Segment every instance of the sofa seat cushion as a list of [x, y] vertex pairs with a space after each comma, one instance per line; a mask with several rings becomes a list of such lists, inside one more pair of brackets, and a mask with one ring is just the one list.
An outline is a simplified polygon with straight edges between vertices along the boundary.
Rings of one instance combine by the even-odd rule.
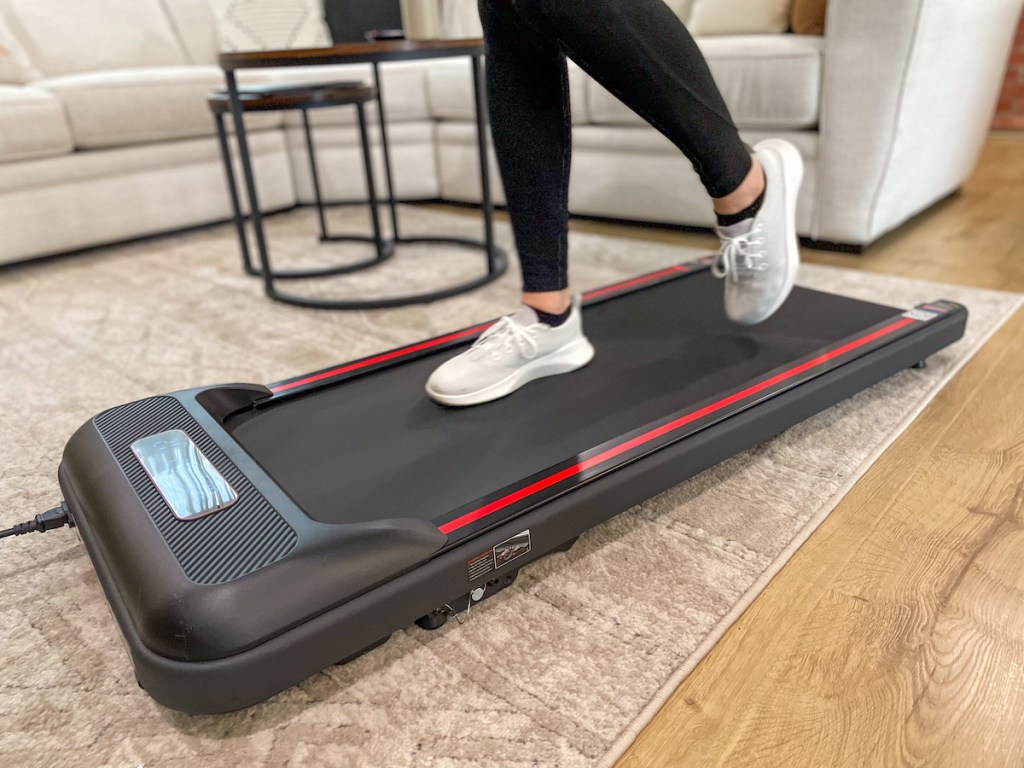
[[[386, 63], [380, 66], [381, 84], [389, 123], [428, 121], [431, 117], [426, 82], [430, 69], [435, 63], [428, 61]], [[358, 81], [373, 84], [372, 66], [366, 64], [353, 64], [239, 71], [240, 82], [246, 82], [246, 78], [271, 82], [327, 82]], [[313, 125], [350, 125], [356, 123], [356, 111], [354, 107], [314, 109], [308, 113]], [[290, 125], [301, 125], [301, 113], [292, 111], [285, 114], [285, 124]], [[367, 106], [367, 116], [375, 120], [377, 112], [375, 102]]]
[[51, 94], [39, 88], [27, 86], [0, 86], [0, 163], [70, 153], [73, 147], [71, 135], [60, 102]]
[[789, 13], [792, 0], [698, 0], [694, 0], [688, 18], [688, 28], [694, 36], [765, 34], [777, 34], [785, 32], [789, 27]]
[[[814, 128], [818, 121], [824, 41], [821, 37], [783, 34], [699, 38], [697, 42], [704, 53], [716, 82], [723, 95], [735, 122], [740, 129], [776, 129], [797, 130]], [[586, 84], [588, 117], [591, 123], [611, 125], [643, 124], [643, 120], [601, 86], [588, 77]]]
[[[475, 112], [470, 64], [468, 59], [453, 59], [437, 62], [429, 69], [427, 77], [427, 90], [431, 115], [436, 119], [473, 120]], [[570, 97], [573, 123], [586, 122], [584, 82], [586, 77], [580, 68], [570, 60], [568, 66]]]
[[[187, 66], [121, 70], [79, 74], [39, 81], [37, 85], [53, 93], [64, 106], [75, 145], [78, 149], [94, 149], [214, 134], [214, 122], [206, 101], [211, 91], [224, 86], [223, 73], [215, 66]], [[281, 125], [280, 113], [254, 113], [247, 116], [247, 125], [251, 130]]]

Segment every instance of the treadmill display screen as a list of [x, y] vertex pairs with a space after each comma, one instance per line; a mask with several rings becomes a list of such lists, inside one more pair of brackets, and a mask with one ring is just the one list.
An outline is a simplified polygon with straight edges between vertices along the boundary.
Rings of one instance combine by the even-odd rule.
[[143, 438], [132, 444], [133, 451], [176, 517], [183, 520], [195, 519], [224, 509], [232, 505], [238, 498], [237, 494], [205, 456], [183, 431], [173, 430]]

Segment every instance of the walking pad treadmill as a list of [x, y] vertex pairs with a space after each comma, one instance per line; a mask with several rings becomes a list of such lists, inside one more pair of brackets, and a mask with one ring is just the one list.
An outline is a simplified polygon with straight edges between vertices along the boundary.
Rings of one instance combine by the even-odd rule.
[[598, 355], [581, 371], [533, 382], [509, 398], [467, 409], [447, 409], [428, 400], [423, 389], [431, 370], [472, 343], [489, 323], [276, 384], [212, 386], [154, 397], [108, 410], [85, 424], [68, 443], [58, 475], [67, 503], [126, 642], [139, 683], [162, 705], [192, 713], [220, 713], [252, 705], [327, 667], [353, 658], [415, 622], [428, 629], [511, 584], [520, 568], [550, 552], [567, 549], [587, 529], [903, 369], [914, 366], [963, 335], [968, 312], [959, 305], [940, 300], [908, 311], [799, 288], [772, 319], [756, 327], [733, 326], [724, 316], [721, 285], [709, 275], [708, 259], [673, 267], [584, 295], [585, 326]]

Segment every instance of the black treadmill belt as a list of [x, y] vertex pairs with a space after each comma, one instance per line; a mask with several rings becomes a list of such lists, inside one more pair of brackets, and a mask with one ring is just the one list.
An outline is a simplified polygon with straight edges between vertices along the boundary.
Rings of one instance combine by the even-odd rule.
[[463, 347], [272, 404], [229, 421], [225, 427], [313, 519], [330, 524], [408, 517], [430, 520], [630, 431], [728, 390], [900, 313], [897, 309], [797, 288], [785, 306], [769, 321], [753, 328], [736, 327], [724, 317], [720, 284], [705, 272], [666, 282], [585, 309], [585, 330], [598, 351], [593, 363], [578, 372], [536, 381], [504, 400], [465, 409], [448, 409], [429, 402], [422, 389], [432, 370]]

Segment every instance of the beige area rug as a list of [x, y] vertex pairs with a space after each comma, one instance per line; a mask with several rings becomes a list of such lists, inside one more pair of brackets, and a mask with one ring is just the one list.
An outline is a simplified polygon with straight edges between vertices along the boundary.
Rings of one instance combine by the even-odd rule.
[[[253, 709], [221, 717], [191, 717], [160, 708], [138, 688], [87, 558], [70, 531], [0, 541], [0, 766], [410, 766], [587, 766], [612, 762], [683, 672], [691, 668], [877, 456], [1020, 303], [1011, 295], [807, 266], [801, 283], [904, 307], [942, 297], [964, 302], [973, 312], [967, 339], [934, 358], [928, 370], [903, 373], [585, 534], [570, 553], [554, 555], [528, 567], [511, 590], [473, 610], [469, 622], [430, 633], [414, 627], [395, 634], [387, 645], [344, 667], [331, 668]], [[519, 280], [514, 272], [486, 290], [431, 306], [356, 314], [320, 313], [272, 304], [262, 297], [259, 282], [241, 276], [231, 228], [218, 228], [0, 273], [0, 513], [5, 524], [20, 522], [60, 500], [55, 474], [64, 443], [78, 425], [108, 406], [179, 388], [238, 380], [268, 382], [491, 318], [513, 304]], [[688, 259], [695, 254], [675, 248], [573, 234], [571, 260], [577, 288], [584, 289]], [[397, 290], [431, 280], [444, 281], [479, 268], [479, 255], [409, 249], [379, 272], [351, 278], [357, 290]], [[313, 244], [314, 219], [305, 211], [273, 218], [270, 230], [278, 256], [294, 259], [335, 252]], [[405, 208], [406, 231], [475, 233], [476, 220]], [[499, 225], [500, 240], [511, 247], [509, 228]]]

